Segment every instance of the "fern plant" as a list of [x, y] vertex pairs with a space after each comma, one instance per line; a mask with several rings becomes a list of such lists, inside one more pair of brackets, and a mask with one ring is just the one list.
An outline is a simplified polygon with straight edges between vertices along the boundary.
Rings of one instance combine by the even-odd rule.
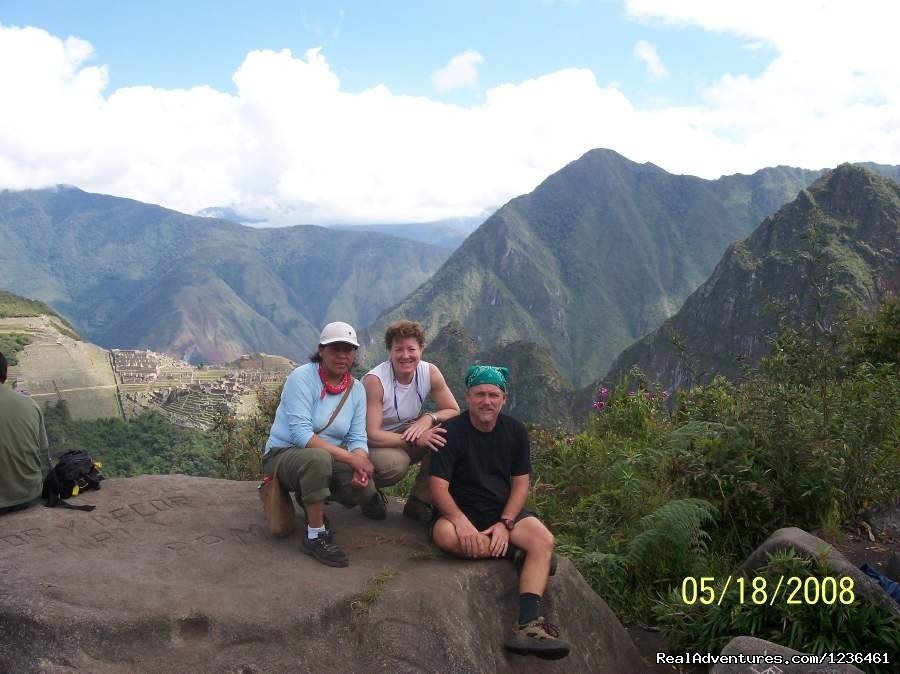
[[626, 560], [637, 579], [648, 578], [657, 581], [671, 580], [689, 573], [706, 557], [710, 537], [705, 529], [715, 524], [718, 513], [713, 504], [701, 499], [690, 498], [671, 500], [640, 520], [641, 531], [627, 544]]

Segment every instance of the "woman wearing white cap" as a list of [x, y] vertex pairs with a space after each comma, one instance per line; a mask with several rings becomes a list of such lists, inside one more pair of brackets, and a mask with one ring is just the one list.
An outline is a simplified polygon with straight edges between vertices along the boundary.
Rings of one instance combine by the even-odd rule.
[[[366, 397], [363, 386], [349, 374], [359, 345], [354, 327], [342, 322], [331, 322], [322, 329], [316, 354], [310, 358], [311, 362], [296, 368], [286, 380], [263, 456], [263, 475], [275, 477], [283, 490], [296, 492], [306, 511], [308, 533], [303, 539], [302, 550], [328, 566], [347, 566], [348, 558], [334, 541], [333, 532], [327, 529], [324, 514], [325, 498], [348, 505], [383, 506], [376, 493], [373, 477], [374, 468], [369, 458], [365, 429]], [[379, 512], [372, 513], [365, 506], [363, 511], [370, 516], [384, 516]]]

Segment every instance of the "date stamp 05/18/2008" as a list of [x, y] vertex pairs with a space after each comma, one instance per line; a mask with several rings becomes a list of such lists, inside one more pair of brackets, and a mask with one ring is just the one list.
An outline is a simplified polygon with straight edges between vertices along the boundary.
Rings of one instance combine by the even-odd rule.
[[767, 578], [759, 576], [747, 579], [741, 576], [726, 576], [723, 584], [714, 577], [699, 577], [687, 576], [682, 582], [680, 594], [683, 603], [687, 605], [701, 604], [706, 605], [715, 604], [720, 605], [729, 593], [741, 604], [749, 603], [774, 606], [776, 602], [784, 602], [789, 605], [805, 604], [810, 605], [852, 604], [855, 600], [854, 579], [849, 576], [827, 576], [823, 578], [788, 576], [779, 576], [776, 583], [770, 582]]

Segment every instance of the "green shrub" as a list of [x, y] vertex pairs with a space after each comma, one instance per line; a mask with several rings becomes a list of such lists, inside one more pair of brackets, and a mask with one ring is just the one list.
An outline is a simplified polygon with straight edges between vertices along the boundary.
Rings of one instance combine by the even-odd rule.
[[707, 501], [714, 505], [719, 514], [719, 526], [714, 530], [718, 547], [732, 554], [748, 554], [779, 524], [774, 511], [770, 472], [765, 466], [763, 453], [755, 442], [744, 432], [736, 428], [712, 422], [691, 421], [668, 435], [663, 469], [674, 493]]
[[276, 390], [261, 388], [257, 391], [257, 406], [255, 412], [247, 419], [238, 419], [231, 413], [219, 415], [214, 422], [212, 433], [220, 444], [221, 450], [217, 458], [218, 464], [218, 476], [225, 479], [240, 480], [253, 480], [261, 477], [262, 450], [268, 438], [269, 433], [281, 396], [283, 385]]
[[626, 379], [613, 388], [611, 392], [603, 393], [595, 404], [598, 413], [589, 419], [587, 431], [607, 435], [625, 437], [636, 440], [652, 441], [668, 428], [670, 420], [666, 405], [669, 393], [652, 384], [638, 368], [633, 368]]
[[900, 367], [900, 298], [891, 298], [884, 302], [880, 308], [870, 316], [861, 316], [852, 321], [848, 327], [839, 351], [846, 367], [852, 369], [865, 362], [874, 365], [893, 364]]
[[[670, 414], [665, 393], [636, 371], [612, 390], [600, 387], [594, 413], [582, 433], [560, 437], [538, 429], [532, 430], [533, 485], [531, 501], [557, 536], [560, 551], [572, 558], [584, 576], [625, 622], [649, 619], [655, 602], [690, 573], [723, 576], [774, 530], [787, 524], [813, 530], [824, 522], [836, 529], [867, 504], [895, 500], [900, 494], [900, 380], [895, 361], [896, 309], [871, 317], [824, 330], [784, 326], [774, 342], [772, 354], [737, 385], [719, 377], [678, 395], [676, 407]], [[709, 520], [695, 519], [692, 526], [676, 526], [667, 519], [692, 499], [705, 503]]]
[[7, 333], [0, 333], [0, 351], [5, 357], [9, 365], [17, 365], [18, 361], [15, 354], [20, 351], [32, 341], [31, 336], [23, 333], [11, 332]]
[[715, 521], [718, 514], [713, 505], [701, 499], [679, 499], [670, 501], [641, 519], [639, 523], [639, 532], [628, 543], [626, 556], [628, 565], [638, 582], [673, 582], [703, 566], [709, 547], [710, 537], [707, 530]]
[[57, 456], [67, 449], [83, 449], [102, 464], [103, 473], [110, 477], [126, 477], [143, 474], [183, 474], [199, 476], [214, 476], [216, 468], [216, 456], [220, 449], [215, 439], [205, 433], [175, 425], [157, 413], [147, 412], [127, 421], [116, 418], [85, 420], [72, 420], [64, 401], [45, 407], [44, 416], [52, 455]]
[[736, 421], [736, 387], [722, 375], [716, 375], [707, 385], [695, 386], [688, 390], [682, 390], [678, 392], [675, 419], [676, 423], [680, 424], [690, 421], [703, 421], [734, 425]]

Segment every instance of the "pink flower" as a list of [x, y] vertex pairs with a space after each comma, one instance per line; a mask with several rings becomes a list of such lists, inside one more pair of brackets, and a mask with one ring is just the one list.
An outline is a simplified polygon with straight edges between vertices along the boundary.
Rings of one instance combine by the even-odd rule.
[[603, 410], [606, 406], [606, 402], [598, 400], [593, 403], [593, 406], [598, 412]]
[[609, 396], [610, 392], [608, 388], [606, 387], [601, 387], [597, 389], [598, 396], [602, 399], [607, 399]]

